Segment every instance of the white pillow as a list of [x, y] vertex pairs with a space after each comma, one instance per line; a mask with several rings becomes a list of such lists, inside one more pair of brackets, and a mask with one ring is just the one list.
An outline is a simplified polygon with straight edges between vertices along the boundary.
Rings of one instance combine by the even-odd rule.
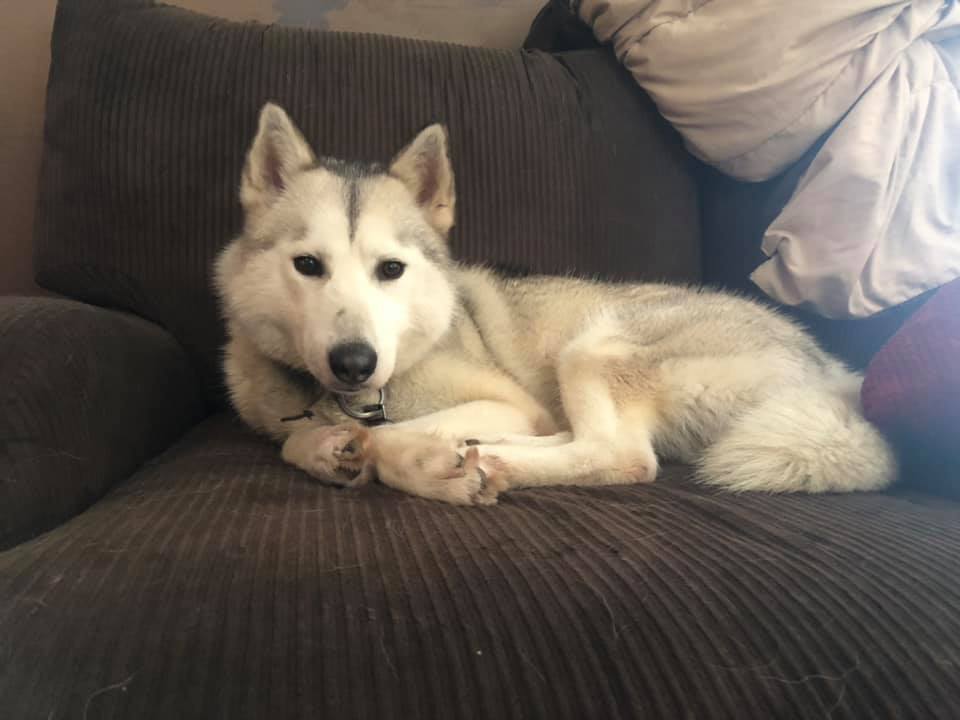
[[887, 0], [582, 0], [578, 12], [602, 42], [612, 41], [618, 57], [657, 104], [661, 113], [678, 129], [695, 155], [731, 175], [746, 180], [762, 180], [773, 176], [797, 159], [826, 131], [835, 125], [866, 89], [911, 42], [938, 24], [951, 1], [921, 0], [894, 2]]

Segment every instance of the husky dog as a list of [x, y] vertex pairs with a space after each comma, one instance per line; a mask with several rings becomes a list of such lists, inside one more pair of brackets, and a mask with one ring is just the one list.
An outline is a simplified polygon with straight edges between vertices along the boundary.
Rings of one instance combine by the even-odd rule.
[[[460, 266], [451, 259], [446, 239], [454, 221], [455, 189], [444, 127], [428, 126], [385, 168], [316, 157], [282, 108], [267, 103], [244, 168], [240, 196], [245, 216], [244, 233], [225, 248], [216, 265], [216, 280], [229, 330], [224, 367], [233, 404], [248, 424], [282, 443], [282, 458], [323, 481], [355, 486], [377, 476], [384, 484], [415, 495], [460, 504], [491, 504], [506, 489], [547, 485], [597, 485], [654, 481], [659, 457], [694, 464], [702, 481], [733, 490], [826, 492], [881, 489], [894, 480], [896, 460], [883, 438], [862, 416], [858, 400], [861, 378], [823, 351], [798, 327], [758, 303], [718, 292], [659, 284], [610, 284], [565, 278], [506, 279], [485, 268]], [[356, 417], [392, 421], [373, 426], [357, 423]]]

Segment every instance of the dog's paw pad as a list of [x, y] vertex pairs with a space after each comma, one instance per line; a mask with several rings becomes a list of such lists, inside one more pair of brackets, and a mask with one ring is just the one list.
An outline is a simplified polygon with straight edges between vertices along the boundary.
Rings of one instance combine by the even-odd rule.
[[350, 424], [330, 427], [315, 450], [318, 455], [334, 466], [336, 475], [333, 479], [338, 484], [352, 487], [362, 483], [360, 476], [368, 462], [369, 430], [361, 426]]

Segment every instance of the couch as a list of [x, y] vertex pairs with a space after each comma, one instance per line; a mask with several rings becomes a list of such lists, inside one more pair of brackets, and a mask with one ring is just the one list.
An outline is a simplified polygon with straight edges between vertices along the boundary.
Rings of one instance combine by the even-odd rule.
[[[238, 178], [260, 105], [269, 98], [284, 104], [320, 153], [384, 161], [418, 128], [436, 119], [448, 124], [458, 185], [458, 221], [451, 241], [458, 258], [494, 262], [513, 272], [579, 273], [623, 280], [707, 281], [749, 291], [745, 279], [757, 237], [803, 165], [759, 186], [736, 183], [698, 165], [606, 47], [551, 47], [580, 33], [552, 33], [546, 11], [524, 50], [506, 51], [223, 21], [145, 0], [60, 0], [55, 20], [35, 242], [37, 281], [51, 297], [0, 299], [0, 715], [11, 720], [198, 718], [955, 718], [960, 716], [960, 506], [951, 469], [929, 484], [907, 473], [888, 493], [827, 496], [732, 495], [698, 486], [687, 467], [667, 464], [654, 484], [591, 489], [548, 488], [510, 492], [493, 508], [458, 508], [399, 494], [380, 485], [348, 490], [332, 489], [281, 463], [277, 446], [247, 429], [229, 409], [218, 369], [223, 330], [210, 284], [211, 260], [239, 227]], [[909, 306], [863, 324], [811, 323], [830, 347], [861, 367], [912, 310]]]

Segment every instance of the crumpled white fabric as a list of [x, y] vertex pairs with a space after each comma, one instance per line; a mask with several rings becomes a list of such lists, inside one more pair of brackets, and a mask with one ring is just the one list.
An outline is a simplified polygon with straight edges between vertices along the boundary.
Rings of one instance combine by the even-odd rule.
[[772, 297], [787, 304], [805, 306], [831, 317], [865, 317], [960, 276], [960, 33], [960, 11], [955, 0], [878, 1], [859, 0], [581, 0], [579, 12], [601, 41], [611, 41], [619, 58], [682, 135], [692, 153], [732, 176], [755, 181], [772, 177], [794, 162], [827, 131], [831, 132], [784, 209], [767, 230], [761, 246], [770, 259], [753, 272], [753, 281]]

